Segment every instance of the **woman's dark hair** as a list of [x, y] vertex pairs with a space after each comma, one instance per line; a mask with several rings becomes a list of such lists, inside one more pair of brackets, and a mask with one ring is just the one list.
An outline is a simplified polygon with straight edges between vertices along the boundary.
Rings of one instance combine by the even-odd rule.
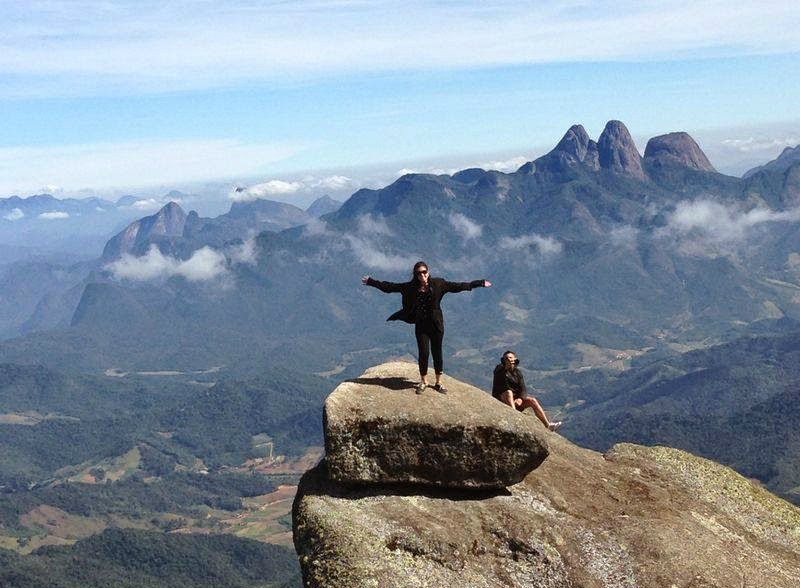
[[[516, 356], [515, 352], [511, 350], [506, 350], [501, 357], [501, 363], [506, 359], [509, 354], [512, 354]], [[514, 365], [519, 365], [519, 359], [517, 358], [514, 363]]]
[[428, 264], [423, 261], [419, 261], [414, 264], [412, 271], [412, 281], [419, 282], [417, 275], [417, 270], [424, 267], [425, 269], [429, 271]]

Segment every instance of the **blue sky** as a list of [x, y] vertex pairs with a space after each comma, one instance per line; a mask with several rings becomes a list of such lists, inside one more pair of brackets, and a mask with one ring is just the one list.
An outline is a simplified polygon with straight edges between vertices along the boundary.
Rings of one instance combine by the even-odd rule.
[[302, 198], [329, 185], [344, 193], [366, 184], [387, 181], [403, 168], [427, 171], [491, 164], [508, 169], [551, 148], [570, 125], [579, 121], [595, 137], [609, 118], [624, 120], [643, 150], [646, 137], [676, 130], [691, 131], [721, 171], [736, 172], [776, 156], [784, 146], [800, 144], [800, 7], [794, 2], [671, 1], [438, 2], [352, 1], [240, 2], [48, 2], [0, 2], [0, 196], [34, 193], [45, 186], [64, 195], [86, 189], [98, 192], [211, 182], [261, 182], [273, 187], [266, 194]]

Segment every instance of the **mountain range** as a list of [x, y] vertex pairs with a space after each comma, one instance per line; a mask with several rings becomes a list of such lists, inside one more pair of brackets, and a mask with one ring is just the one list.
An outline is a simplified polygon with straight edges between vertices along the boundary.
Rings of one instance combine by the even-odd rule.
[[[108, 263], [89, 280], [72, 319], [71, 333], [84, 333], [118, 351], [118, 362], [132, 364], [209, 363], [221, 353], [232, 364], [258, 363], [278, 345], [288, 349], [306, 349], [311, 336], [327, 343], [311, 359], [314, 370], [325, 371], [351, 364], [343, 356], [375, 348], [377, 355], [413, 353], [403, 329], [381, 325], [397, 302], [357, 287], [360, 274], [403, 280], [414, 261], [425, 258], [435, 273], [453, 279], [490, 278], [494, 288], [449, 299], [450, 348], [463, 359], [455, 365], [474, 375], [502, 348], [513, 344], [541, 370], [580, 367], [613, 350], [695, 346], [742, 334], [759, 321], [798, 316], [798, 226], [794, 214], [798, 185], [792, 170], [763, 170], [745, 180], [716, 173], [696, 143], [684, 132], [651, 138], [642, 158], [623, 123], [611, 120], [596, 143], [576, 124], [551, 152], [509, 174], [472, 168], [449, 176], [409, 174], [380, 190], [358, 190], [340, 209], [312, 223], [256, 236], [250, 258], [242, 262], [228, 246], [246, 237], [235, 220], [238, 206], [222, 217], [204, 222], [187, 214], [181, 237], [144, 232], [131, 251], [142, 256], [124, 267]], [[51, 334], [7, 345], [4, 351], [46, 345], [51, 354], [58, 345]], [[143, 219], [138, 226], [169, 227], [166, 217], [176, 214], [175, 234], [180, 233], [180, 210], [172, 205], [160, 212], [161, 220]], [[204, 261], [217, 268], [208, 279], [185, 278]], [[167, 355], [140, 342], [153, 340], [154, 330], [173, 351]], [[180, 350], [203, 332], [203, 350], [189, 357]], [[135, 271], [157, 261], [167, 269], [142, 276]], [[153, 243], [163, 250], [164, 260], [143, 255]], [[372, 345], [360, 342], [365, 324], [373, 325]], [[203, 247], [210, 247], [218, 257], [192, 257]], [[129, 346], [119, 342], [118, 331], [124, 323]], [[243, 354], [241, 339], [249, 340], [249, 352]]]

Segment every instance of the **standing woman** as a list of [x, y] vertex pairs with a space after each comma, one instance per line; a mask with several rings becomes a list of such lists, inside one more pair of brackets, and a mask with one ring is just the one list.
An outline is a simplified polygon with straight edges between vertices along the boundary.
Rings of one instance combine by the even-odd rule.
[[441, 393], [446, 393], [446, 388], [440, 383], [443, 370], [442, 345], [444, 332], [444, 320], [440, 304], [443, 296], [449, 292], [460, 292], [478, 287], [491, 287], [491, 282], [487, 280], [477, 280], [470, 282], [450, 282], [441, 278], [431, 277], [426, 262], [420, 261], [413, 266], [412, 278], [409, 282], [399, 283], [379, 281], [369, 276], [362, 277], [362, 284], [377, 288], [385, 293], [400, 292], [402, 296], [402, 309], [390, 316], [387, 320], [400, 320], [415, 324], [415, 333], [418, 349], [418, 359], [421, 382], [416, 387], [417, 394], [421, 394], [428, 385], [427, 376], [429, 352], [433, 357], [435, 376], [434, 389]]

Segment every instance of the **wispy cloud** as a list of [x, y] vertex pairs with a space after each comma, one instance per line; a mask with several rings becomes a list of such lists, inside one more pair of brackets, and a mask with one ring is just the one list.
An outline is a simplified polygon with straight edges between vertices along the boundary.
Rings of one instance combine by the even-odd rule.
[[674, 212], [670, 215], [667, 225], [658, 231], [657, 236], [661, 237], [668, 236], [694, 236], [711, 241], [724, 243], [740, 240], [746, 237], [748, 230], [760, 224], [771, 222], [789, 221], [793, 222], [800, 221], [800, 209], [777, 212], [763, 207], [758, 207], [748, 210], [744, 210], [709, 199], [701, 199], [693, 201], [685, 201], [678, 204]]
[[116, 278], [137, 281], [148, 281], [162, 279], [174, 276], [181, 276], [190, 281], [196, 282], [210, 280], [227, 273], [226, 259], [223, 254], [209, 247], [204, 247], [194, 252], [188, 260], [181, 260], [163, 254], [156, 245], [152, 245], [145, 255], [138, 257], [126, 254], [119, 259], [105, 266]]
[[19, 208], [13, 208], [10, 212], [6, 214], [3, 218], [10, 221], [16, 221], [21, 219], [25, 217], [25, 213]]
[[280, 180], [271, 180], [245, 188], [239, 187], [235, 189], [230, 193], [229, 198], [234, 201], [241, 202], [265, 198], [296, 193], [304, 186], [299, 182], [291, 182]]
[[86, 187], [98, 188], [153, 185], [231, 177], [251, 174], [270, 163], [286, 159], [302, 150], [299, 146], [286, 144], [248, 143], [237, 140], [220, 139], [216, 140], [172, 140], [84, 144], [44, 147], [0, 147], [0, 194], [29, 193], [40, 187], [43, 179], [57, 178], [64, 190], [75, 190]]
[[722, 141], [723, 145], [741, 152], [747, 153], [754, 152], [769, 152], [787, 147], [793, 147], [800, 144], [800, 137], [796, 136], [791, 136], [779, 138], [751, 137], [726, 139]]
[[70, 217], [69, 213], [61, 211], [48, 211], [38, 215], [38, 218], [46, 220], [53, 220], [66, 219]]
[[546, 256], [556, 255], [562, 251], [563, 247], [561, 243], [552, 237], [539, 235], [535, 234], [524, 235], [517, 237], [505, 237], [501, 238], [498, 244], [500, 248], [511, 250], [523, 250], [535, 247], [541, 255]]
[[307, 176], [299, 180], [272, 179], [250, 186], [240, 186], [233, 189], [229, 195], [230, 199], [236, 201], [249, 201], [262, 198], [268, 199], [273, 197], [294, 194], [301, 192], [310, 192], [322, 190], [326, 191], [337, 192], [350, 190], [361, 185], [358, 181], [343, 175], [334, 175], [325, 177]]
[[229, 252], [229, 258], [233, 264], [256, 265], [258, 258], [258, 250], [257, 250], [255, 238], [249, 238], [239, 245], [232, 247]]
[[[0, 17], [5, 24], [0, 55], [0, 73], [21, 82], [5, 91], [30, 92], [31, 79], [39, 81], [43, 92], [51, 80], [69, 81], [74, 92], [96, 91], [103, 87], [124, 85], [146, 91], [231, 85], [239, 80], [292, 77], [339, 72], [478, 66], [560, 61], [664, 59], [677, 55], [737, 55], [771, 52], [790, 52], [800, 50], [800, 7], [795, 3], [778, 0], [739, 3], [734, 11], [726, 0], [679, 0], [669, 3], [622, 0], [612, 4], [560, 0], [544, 3], [510, 0], [490, 3], [381, 0], [372, 2], [322, 2], [315, 0], [258, 3], [247, 1], [218, 3], [181, 1], [168, 3], [111, 1], [99, 3], [52, 0], [0, 4]], [[408, 27], [397, 27], [398, 22], [415, 23]]]
[[507, 173], [515, 171], [531, 159], [524, 156], [516, 156], [505, 160], [494, 161], [486, 162], [478, 166], [484, 169], [491, 170], [495, 170]]
[[369, 214], [363, 215], [358, 218], [358, 231], [361, 236], [392, 236], [393, 233], [387, 224], [385, 219], [373, 217], [372, 215]]
[[477, 239], [482, 235], [483, 230], [481, 225], [460, 213], [451, 213], [448, 218], [451, 225], [455, 230], [464, 240]]
[[407, 255], [401, 255], [390, 253], [386, 251], [372, 240], [358, 237], [354, 235], [345, 235], [346, 240], [357, 260], [370, 269], [375, 269], [387, 271], [396, 271], [404, 269], [408, 269], [412, 267], [416, 259]]

